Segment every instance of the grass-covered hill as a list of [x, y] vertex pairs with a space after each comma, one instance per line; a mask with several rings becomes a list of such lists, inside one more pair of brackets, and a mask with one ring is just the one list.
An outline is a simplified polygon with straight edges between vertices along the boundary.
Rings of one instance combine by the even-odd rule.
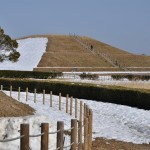
[[71, 71], [74, 69], [78, 71], [113, 71], [124, 70], [129, 71], [127, 70], [136, 71], [134, 70], [141, 71], [145, 71], [150, 70], [150, 56], [138, 55], [133, 54], [117, 48], [113, 47], [109, 45], [88, 37], [79, 36], [73, 35], [37, 35], [29, 37], [46, 37], [48, 38], [48, 42], [46, 51], [43, 55], [42, 58], [37, 66], [34, 70], [39, 71], [49, 71], [53, 70], [66, 71]]

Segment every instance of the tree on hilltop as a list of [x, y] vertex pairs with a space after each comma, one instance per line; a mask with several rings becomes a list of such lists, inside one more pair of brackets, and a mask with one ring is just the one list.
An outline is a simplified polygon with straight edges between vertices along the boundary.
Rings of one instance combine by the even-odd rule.
[[16, 48], [18, 48], [18, 44], [16, 40], [12, 40], [9, 35], [5, 35], [4, 31], [0, 26], [0, 62], [7, 61], [17, 62], [19, 57], [20, 57], [20, 53], [16, 51]]

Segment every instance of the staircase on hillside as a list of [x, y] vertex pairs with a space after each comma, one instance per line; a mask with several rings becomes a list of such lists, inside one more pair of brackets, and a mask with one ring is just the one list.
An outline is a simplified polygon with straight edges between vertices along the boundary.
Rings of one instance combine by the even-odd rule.
[[116, 60], [112, 60], [107, 54], [98, 52], [95, 47], [94, 49], [93, 46], [89, 44], [86, 42], [85, 42], [82, 40], [81, 39], [78, 35], [74, 34], [70, 34], [69, 32], [69, 36], [71, 37], [82, 46], [86, 49], [90, 51], [91, 53], [96, 54], [105, 60], [109, 63], [114, 67], [117, 67], [125, 71], [129, 71], [126, 67], [122, 65]]

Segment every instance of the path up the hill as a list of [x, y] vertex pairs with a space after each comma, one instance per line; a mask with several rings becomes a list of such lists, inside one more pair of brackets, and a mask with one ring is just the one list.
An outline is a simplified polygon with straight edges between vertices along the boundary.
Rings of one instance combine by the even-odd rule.
[[63, 67], [67, 67], [68, 68], [63, 68], [63, 71], [72, 71], [73, 68], [77, 68], [78, 71], [84, 70], [82, 69], [87, 67], [91, 68], [95, 68], [97, 69], [105, 67], [113, 67], [112, 65], [102, 58], [101, 58], [97, 55], [92, 53], [89, 51], [85, 49], [71, 37], [70, 36], [66, 36], [54, 35], [52, 36], [48, 36], [48, 43], [46, 51], [43, 55], [42, 58], [37, 67], [40, 69], [47, 70], [47, 71], [56, 69], [56, 68], [60, 67], [59, 69]]
[[48, 42], [46, 51], [43, 55], [41, 59], [36, 68], [32, 70], [39, 71], [51, 71], [55, 70], [64, 71], [74, 71], [72, 70], [79, 71], [120, 71], [124, 70], [133, 71], [150, 71], [150, 56], [142, 55], [136, 55], [117, 48], [91, 38], [83, 36], [78, 36], [83, 42], [93, 46], [93, 50], [95, 50], [95, 53], [94, 53], [88, 49], [84, 48], [80, 43], [75, 40], [69, 35], [37, 35], [33, 36], [28, 36], [33, 38], [38, 37], [44, 37], [48, 38]]

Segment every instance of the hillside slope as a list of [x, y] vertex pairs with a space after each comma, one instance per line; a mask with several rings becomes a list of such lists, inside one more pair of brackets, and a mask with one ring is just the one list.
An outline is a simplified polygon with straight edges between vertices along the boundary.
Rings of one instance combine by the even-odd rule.
[[14, 62], [8, 61], [0, 62], [0, 70], [17, 70], [32, 71], [34, 67], [36, 67], [38, 63], [41, 59], [42, 54], [45, 52], [47, 43], [47, 38], [27, 38], [25, 39], [17, 40], [18, 44], [18, 46], [17, 50], [20, 54], [20, 56], [17, 62], [13, 63]]
[[143, 67], [149, 67], [149, 71], [150, 69], [150, 56], [141, 55], [137, 55], [130, 53], [127, 52], [117, 48], [113, 47], [109, 45], [93, 39], [86, 37], [80, 37], [84, 42], [89, 43], [95, 46], [96, 48], [97, 53], [104, 53], [113, 60], [116, 61], [123, 66], [124, 66], [131, 69], [132, 70], [136, 70], [140, 69], [147, 70], [148, 68], [143, 69], [145, 68]]
[[[97, 55], [93, 54], [85, 49], [72, 38], [70, 36], [56, 35], [50, 35], [52, 36], [48, 36], [48, 43], [46, 51], [43, 56], [41, 60], [38, 65], [38, 70], [40, 69], [48, 71], [51, 70], [56, 70], [58, 66], [59, 67], [66, 67], [64, 68], [58, 68], [64, 71], [72, 71], [73, 68], [77, 68], [77, 70], [84, 70], [85, 67], [112, 67], [111, 65], [102, 58], [101, 58]], [[47, 68], [50, 67], [56, 67], [55, 69], [53, 68]], [[91, 69], [89, 68], [88, 68], [86, 69]]]
[[46, 37], [48, 38], [48, 42], [46, 50], [37, 66], [34, 70], [39, 71], [49, 71], [53, 70], [66, 71], [74, 71], [72, 70], [79, 71], [116, 71], [120, 70], [135, 71], [149, 71], [150, 69], [150, 56], [138, 55], [133, 54], [114, 47], [91, 38], [82, 36], [70, 35], [35, 35], [29, 37]]
[[0, 91], [0, 104], [1, 102], [0, 109], [0, 117], [15, 117], [24, 116], [33, 115], [35, 110], [33, 108], [26, 104], [21, 103], [15, 100], [9, 96], [8, 96], [4, 93]]

